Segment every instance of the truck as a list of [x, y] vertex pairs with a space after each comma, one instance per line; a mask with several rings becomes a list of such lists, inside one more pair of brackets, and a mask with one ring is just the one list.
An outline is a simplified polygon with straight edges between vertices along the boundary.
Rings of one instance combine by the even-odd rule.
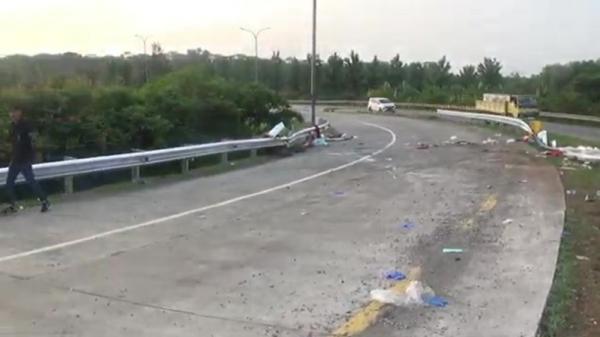
[[476, 103], [476, 110], [481, 111], [479, 112], [498, 114], [518, 118], [525, 118], [538, 117], [540, 113], [537, 103], [537, 98], [533, 95], [523, 95], [501, 94], [487, 93], [483, 95], [483, 100], [478, 100]]

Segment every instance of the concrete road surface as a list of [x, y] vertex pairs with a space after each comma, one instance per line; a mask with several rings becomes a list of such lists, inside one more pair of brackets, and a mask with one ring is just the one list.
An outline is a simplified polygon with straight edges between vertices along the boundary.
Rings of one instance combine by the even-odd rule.
[[[15, 217], [0, 217], [0, 335], [13, 336], [269, 336], [330, 336], [334, 334], [374, 336], [534, 336], [552, 279], [562, 227], [564, 204], [560, 182], [554, 169], [536, 160], [524, 144], [483, 146], [480, 141], [494, 135], [483, 129], [442, 122], [385, 117], [330, 114], [334, 126], [359, 138], [274, 161], [265, 165], [206, 178], [188, 179], [175, 183], [137, 187], [111, 195], [89, 192], [56, 204], [52, 212], [44, 216], [28, 210]], [[370, 302], [370, 290], [400, 286], [383, 279], [384, 273], [395, 270], [412, 273], [450, 302], [446, 308], [381, 306]], [[473, 145], [441, 144], [452, 136], [477, 143]], [[442, 248], [464, 248], [462, 255], [442, 254]], [[417, 142], [441, 145], [418, 151]]]

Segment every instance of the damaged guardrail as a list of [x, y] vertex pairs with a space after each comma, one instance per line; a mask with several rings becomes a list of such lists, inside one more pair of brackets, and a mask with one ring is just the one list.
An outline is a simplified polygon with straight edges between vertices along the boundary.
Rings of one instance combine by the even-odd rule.
[[[175, 161], [181, 161], [182, 172], [186, 174], [189, 170], [189, 163], [194, 158], [220, 154], [222, 163], [228, 162], [228, 153], [243, 151], [250, 151], [252, 156], [257, 156], [257, 150], [280, 147], [286, 147], [297, 138], [305, 136], [316, 131], [314, 127], [301, 130], [287, 137], [277, 138], [261, 138], [229, 141], [156, 150], [79, 159], [71, 159], [62, 161], [37, 164], [33, 166], [34, 172], [38, 180], [64, 178], [65, 193], [73, 193], [73, 177], [93, 173], [126, 169], [131, 169], [132, 181], [136, 182], [140, 180], [140, 167]], [[4, 186], [8, 172], [8, 168], [0, 168], [0, 187]], [[318, 127], [323, 130], [329, 127], [329, 122], [323, 120]], [[25, 180], [20, 176], [16, 182], [20, 183]]]
[[471, 120], [478, 120], [499, 123], [515, 127], [520, 129], [533, 137], [537, 144], [545, 150], [549, 150], [560, 151], [565, 157], [574, 159], [585, 162], [600, 162], [600, 149], [592, 147], [586, 147], [582, 146], [576, 147], [554, 147], [550, 146], [533, 132], [532, 128], [524, 121], [519, 119], [505, 116], [466, 112], [440, 109], [436, 112], [441, 116]]

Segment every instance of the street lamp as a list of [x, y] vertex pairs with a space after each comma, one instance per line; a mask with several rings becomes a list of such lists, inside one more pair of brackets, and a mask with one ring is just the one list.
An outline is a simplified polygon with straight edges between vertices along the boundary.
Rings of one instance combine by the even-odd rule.
[[147, 41], [149, 38], [149, 36], [137, 35], [136, 33], [135, 37], [141, 40], [143, 44], [144, 60], [144, 81], [145, 83], [148, 82], [148, 73], [147, 54]]
[[311, 70], [311, 119], [312, 125], [316, 125], [316, 82], [315, 69], [316, 59], [317, 29], [317, 0], [313, 0], [313, 22], [312, 47]]
[[241, 30], [249, 33], [254, 37], [255, 43], [255, 82], [257, 82], [258, 84], [259, 78], [259, 69], [258, 42], [258, 38], [261, 33], [270, 29], [272, 29], [270, 27], [266, 27], [256, 32], [253, 31], [242, 27]]

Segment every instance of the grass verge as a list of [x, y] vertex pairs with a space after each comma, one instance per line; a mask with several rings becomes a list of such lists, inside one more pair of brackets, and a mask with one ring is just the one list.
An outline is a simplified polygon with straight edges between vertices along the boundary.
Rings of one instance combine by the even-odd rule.
[[[549, 296], [538, 334], [541, 337], [596, 337], [600, 335], [600, 198], [597, 194], [600, 189], [600, 167], [592, 169], [578, 168], [574, 170], [562, 170], [562, 161], [553, 159], [552, 162], [558, 166], [561, 171], [561, 176], [566, 192], [566, 207], [567, 205], [564, 233], [562, 239], [554, 282]], [[598, 145], [568, 136], [554, 135], [561, 145]], [[596, 201], [586, 201], [586, 196], [597, 199]]]

